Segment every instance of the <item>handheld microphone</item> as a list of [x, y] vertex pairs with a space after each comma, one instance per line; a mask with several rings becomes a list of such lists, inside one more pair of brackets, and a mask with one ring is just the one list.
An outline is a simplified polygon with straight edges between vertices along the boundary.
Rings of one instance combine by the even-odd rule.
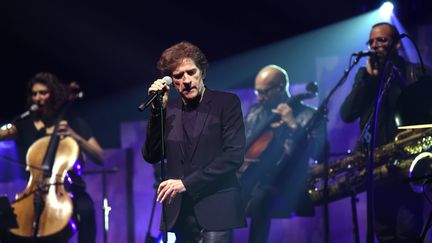
[[[141, 111], [142, 111], [148, 107], [153, 101], [156, 97], [164, 92], [163, 90], [158, 90], [157, 92], [153, 92], [148, 95], [140, 104], [138, 107], [138, 110]], [[162, 78], [166, 83], [166, 85], [171, 85], [172, 83], [172, 78], [168, 76], [166, 76]]]
[[352, 55], [360, 58], [366, 56], [375, 56], [378, 54], [373, 50], [363, 50], [365, 51], [361, 51], [353, 53]]

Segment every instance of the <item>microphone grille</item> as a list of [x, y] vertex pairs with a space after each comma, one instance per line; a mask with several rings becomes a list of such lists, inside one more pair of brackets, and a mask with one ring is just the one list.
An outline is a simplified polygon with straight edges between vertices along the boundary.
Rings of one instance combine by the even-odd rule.
[[165, 81], [167, 85], [171, 85], [172, 83], [173, 82], [171, 77], [169, 76], [165, 76], [161, 79], [165, 80]]
[[39, 108], [37, 104], [32, 104], [29, 109], [29, 110], [33, 112], [39, 109]]

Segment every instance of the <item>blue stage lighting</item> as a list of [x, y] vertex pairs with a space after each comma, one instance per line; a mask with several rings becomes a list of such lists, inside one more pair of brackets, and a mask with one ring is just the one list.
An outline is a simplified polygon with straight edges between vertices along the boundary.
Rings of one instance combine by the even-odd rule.
[[390, 2], [388, 1], [384, 3], [383, 4], [380, 8], [379, 11], [380, 16], [385, 20], [389, 20], [393, 13], [394, 5]]
[[[168, 232], [168, 243], [175, 243], [176, 241], [176, 237], [174, 233]], [[158, 240], [157, 238], [156, 243], [163, 243], [162, 239], [162, 235], [159, 235]]]

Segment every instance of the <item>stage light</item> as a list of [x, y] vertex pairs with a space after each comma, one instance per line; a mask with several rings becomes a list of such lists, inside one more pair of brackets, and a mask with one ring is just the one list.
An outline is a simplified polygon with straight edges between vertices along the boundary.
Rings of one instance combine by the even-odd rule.
[[383, 3], [379, 10], [379, 14], [381, 18], [385, 20], [389, 20], [393, 13], [394, 6], [391, 2], [387, 1], [388, 2]]
[[[174, 233], [168, 232], [167, 237], [168, 235], [168, 243], [175, 243], [176, 241], [176, 237]], [[162, 236], [161, 234], [156, 241], [156, 243], [163, 243]]]

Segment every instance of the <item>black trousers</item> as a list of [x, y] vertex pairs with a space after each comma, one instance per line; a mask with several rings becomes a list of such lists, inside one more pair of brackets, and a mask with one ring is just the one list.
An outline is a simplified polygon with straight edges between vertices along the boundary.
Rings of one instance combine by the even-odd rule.
[[412, 192], [407, 183], [395, 182], [392, 184], [387, 184], [385, 185], [377, 184], [375, 191], [375, 229], [377, 238], [380, 243], [414, 243], [418, 242], [423, 225], [423, 195]]
[[246, 208], [247, 212], [251, 219], [250, 231], [249, 232], [249, 243], [266, 243], [268, 238], [271, 224], [271, 191], [265, 189], [256, 188], [253, 193], [252, 197], [249, 201]]
[[176, 236], [176, 243], [232, 243], [232, 230], [213, 231], [209, 231], [200, 226], [197, 220], [190, 202], [187, 197], [183, 197], [182, 207], [179, 216], [175, 225], [172, 230]]

